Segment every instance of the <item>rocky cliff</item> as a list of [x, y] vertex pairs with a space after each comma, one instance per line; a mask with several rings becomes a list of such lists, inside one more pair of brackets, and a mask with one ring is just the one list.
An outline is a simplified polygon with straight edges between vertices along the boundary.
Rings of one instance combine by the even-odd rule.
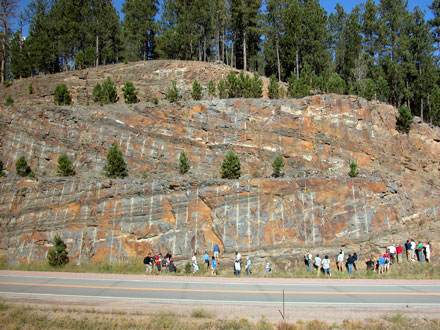
[[[48, 105], [0, 108], [0, 155], [7, 168], [7, 176], [0, 179], [0, 251], [10, 262], [40, 260], [45, 257], [55, 233], [61, 235], [67, 244], [70, 258], [74, 261], [109, 259], [113, 261], [134, 256], [142, 257], [146, 251], [169, 251], [182, 258], [187, 258], [195, 251], [211, 250], [215, 242], [228, 254], [237, 251], [263, 258], [283, 259], [286, 255], [299, 256], [307, 249], [317, 252], [335, 254], [341, 246], [363, 252], [377, 252], [392, 241], [400, 242], [408, 237], [432, 240], [435, 250], [439, 239], [440, 187], [440, 129], [416, 122], [408, 136], [395, 131], [396, 111], [392, 106], [374, 103], [352, 96], [319, 95], [298, 100], [258, 100], [235, 99], [153, 105], [144, 104], [126, 105], [57, 107]], [[101, 175], [108, 149], [115, 142], [119, 144], [128, 165], [129, 175], [126, 179], [110, 180]], [[230, 148], [237, 153], [242, 163], [242, 178], [234, 181], [220, 179], [219, 171], [223, 157]], [[73, 178], [56, 178], [57, 157], [65, 152], [74, 160], [77, 176]], [[39, 180], [22, 180], [15, 175], [14, 163], [21, 154], [25, 157]], [[276, 155], [282, 155], [286, 162], [285, 178], [273, 179], [271, 164]], [[177, 169], [179, 153], [184, 150], [188, 156], [192, 167], [187, 176], [179, 176]], [[350, 158], [358, 161], [361, 176], [354, 178], [348, 176]]]

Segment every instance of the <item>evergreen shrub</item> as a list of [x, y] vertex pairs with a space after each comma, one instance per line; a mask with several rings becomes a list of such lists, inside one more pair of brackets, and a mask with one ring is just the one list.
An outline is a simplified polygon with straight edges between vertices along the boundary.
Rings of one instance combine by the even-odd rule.
[[348, 174], [349, 174], [350, 177], [357, 177], [359, 174], [358, 165], [356, 161], [354, 160], [350, 160], [349, 165], [350, 170]]
[[273, 171], [273, 176], [276, 177], [280, 177], [284, 176], [284, 173], [282, 171], [285, 165], [285, 163], [283, 159], [280, 155], [277, 155], [273, 161], [272, 165]]
[[124, 100], [126, 104], [133, 104], [138, 102], [138, 98], [137, 97], [138, 92], [132, 82], [127, 81], [123, 87], [122, 89], [124, 97]]
[[30, 176], [30, 175], [32, 172], [30, 167], [27, 163], [24, 156], [20, 156], [15, 165], [17, 175], [24, 177]]
[[56, 86], [54, 93], [54, 100], [56, 104], [61, 105], [70, 105], [71, 103], [71, 97], [70, 93], [65, 84], [60, 84]]
[[64, 265], [68, 263], [68, 259], [66, 250], [66, 246], [64, 242], [59, 236], [55, 235], [53, 243], [54, 243], [54, 247], [48, 251], [48, 255], [47, 256], [49, 265], [55, 267], [59, 267]]
[[410, 111], [407, 106], [403, 105], [398, 109], [399, 115], [396, 124], [396, 128], [400, 133], [404, 133], [409, 134], [410, 130], [411, 130], [411, 126], [413, 122], [413, 116], [412, 116]]
[[73, 165], [71, 161], [66, 154], [61, 154], [58, 159], [57, 174], [61, 176], [71, 176], [75, 175], [75, 171]]
[[272, 75], [270, 78], [270, 82], [268, 88], [268, 97], [271, 99], [278, 99], [279, 97], [279, 85], [277, 79], [275, 75]]
[[108, 152], [107, 157], [106, 165], [104, 167], [104, 172], [107, 177], [114, 178], [121, 178], [127, 175], [126, 163], [125, 162], [121, 151], [116, 143], [114, 143]]
[[221, 167], [221, 176], [222, 178], [231, 179], [237, 179], [240, 177], [241, 173], [241, 166], [240, 161], [237, 155], [231, 150], [230, 149], [224, 158]]
[[175, 102], [180, 99], [180, 92], [178, 88], [177, 87], [176, 81], [172, 81], [172, 86], [168, 89], [166, 94], [165, 97], [168, 101], [172, 103]]
[[14, 98], [13, 100], [12, 96], [8, 95], [8, 97], [6, 99], [5, 106], [12, 106], [14, 103]]
[[179, 173], [182, 175], [188, 172], [189, 168], [190, 167], [188, 158], [183, 150], [180, 154], [179, 159], [179, 166], [178, 164]]
[[191, 95], [193, 99], [197, 101], [202, 99], [202, 97], [203, 89], [201, 85], [198, 81], [199, 80], [195, 79], [192, 85], [192, 93]]

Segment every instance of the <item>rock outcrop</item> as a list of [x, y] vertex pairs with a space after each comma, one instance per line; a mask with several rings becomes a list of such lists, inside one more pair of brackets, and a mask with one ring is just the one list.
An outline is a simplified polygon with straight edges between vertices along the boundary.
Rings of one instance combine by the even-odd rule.
[[[340, 246], [375, 253], [394, 240], [400, 242], [410, 236], [416, 239], [432, 239], [435, 247], [438, 241], [440, 202], [440, 129], [419, 123], [414, 124], [409, 136], [395, 131], [396, 111], [392, 106], [368, 102], [353, 96], [319, 95], [297, 100], [267, 100], [239, 99], [190, 102], [152, 106], [147, 104], [67, 107], [43, 106], [2, 108], [0, 113], [1, 157], [7, 168], [7, 176], [0, 179], [0, 252], [11, 262], [28, 262], [45, 258], [54, 235], [59, 233], [66, 242], [71, 260], [104, 259], [116, 260], [134, 256], [142, 257], [146, 251], [169, 251], [181, 258], [188, 258], [194, 250], [210, 250], [216, 242], [226, 254], [239, 251], [261, 257], [300, 256], [307, 249], [335, 254]], [[118, 143], [128, 164], [129, 177], [110, 181], [102, 175], [108, 149], [114, 142]], [[229, 149], [235, 150], [241, 161], [243, 174], [239, 181], [220, 180], [219, 171], [223, 157]], [[65, 152], [73, 159], [77, 174], [73, 179], [56, 177], [57, 157]], [[39, 180], [23, 180], [15, 176], [14, 163], [21, 154], [26, 158]], [[271, 178], [273, 158], [279, 154], [286, 160], [285, 178]], [[177, 170], [179, 154], [184, 149], [192, 165], [188, 175], [181, 177]], [[349, 159], [357, 159], [361, 175], [355, 179], [347, 175]]]

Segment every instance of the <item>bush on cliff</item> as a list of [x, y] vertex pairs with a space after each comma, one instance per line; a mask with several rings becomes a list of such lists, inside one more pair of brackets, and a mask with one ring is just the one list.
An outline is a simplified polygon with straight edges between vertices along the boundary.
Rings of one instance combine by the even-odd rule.
[[102, 92], [102, 87], [100, 83], [97, 83], [94, 88], [93, 91], [93, 98], [94, 102], [98, 103], [102, 103], [102, 97], [103, 99]]
[[31, 176], [32, 171], [31, 170], [30, 166], [27, 163], [24, 156], [21, 156], [17, 161], [15, 165], [17, 175], [24, 177]]
[[214, 80], [210, 80], [208, 84], [208, 93], [211, 98], [217, 97], [216, 96], [216, 84]]
[[182, 175], [188, 172], [189, 168], [190, 167], [188, 158], [183, 150], [180, 154], [179, 159], [179, 166], [178, 164], [179, 173]]
[[396, 128], [400, 133], [404, 133], [408, 134], [410, 132], [412, 123], [413, 123], [413, 117], [411, 114], [410, 110], [404, 105], [403, 105], [398, 109], [399, 115], [396, 124]]
[[70, 93], [65, 84], [60, 84], [56, 86], [54, 93], [54, 100], [56, 104], [61, 105], [70, 105], [71, 103], [71, 97]]
[[4, 162], [0, 161], [0, 177], [2, 177], [6, 175], [4, 171], [3, 172], [4, 167], [3, 169], [3, 163]]
[[106, 164], [104, 167], [104, 171], [106, 176], [112, 178], [118, 178], [125, 177], [127, 174], [126, 164], [123, 158], [122, 152], [119, 148], [115, 142], [108, 151]]
[[350, 170], [348, 174], [349, 174], [350, 177], [357, 177], [359, 174], [358, 165], [356, 161], [354, 160], [350, 160], [349, 165]]
[[71, 176], [75, 175], [75, 171], [71, 161], [66, 154], [61, 154], [58, 159], [57, 174], [61, 176]]
[[133, 104], [138, 102], [138, 98], [137, 97], [138, 92], [135, 87], [133, 83], [129, 81], [127, 81], [123, 87], [122, 89], [124, 97], [125, 103], [128, 104]]
[[55, 235], [54, 240], [54, 247], [48, 251], [48, 255], [47, 256], [49, 265], [55, 267], [63, 266], [63, 265], [67, 264], [68, 261], [66, 249], [66, 246], [64, 242], [59, 236]]
[[229, 150], [225, 157], [224, 157], [221, 168], [221, 174], [222, 178], [231, 179], [237, 179], [240, 177], [241, 173], [241, 166], [240, 161], [237, 155], [231, 150]]
[[218, 83], [218, 95], [220, 99], [224, 99], [227, 98], [228, 94], [227, 85], [226, 81], [223, 79], [221, 79]]
[[272, 75], [270, 78], [270, 82], [268, 88], [268, 95], [270, 99], [278, 99], [279, 97], [279, 85], [277, 79], [275, 75]]
[[101, 87], [102, 91], [102, 95], [101, 102], [104, 104], [109, 104], [114, 103], [118, 100], [116, 86], [115, 84], [110, 77], [107, 77], [105, 81], [103, 82]]
[[14, 98], [13, 100], [12, 96], [9, 95], [6, 99], [5, 106], [12, 106], [14, 103]]
[[197, 79], [195, 79], [192, 85], [192, 95], [191, 93], [192, 99], [197, 101], [202, 99], [203, 92], [203, 88], [201, 84], [199, 83]]
[[285, 163], [283, 159], [280, 155], [277, 155], [274, 160], [272, 164], [273, 172], [273, 176], [276, 177], [280, 177], [284, 176], [284, 173], [282, 171], [285, 165]]
[[180, 92], [178, 88], [177, 87], [176, 81], [172, 81], [172, 86], [168, 89], [166, 94], [165, 97], [169, 102], [175, 102], [180, 99]]

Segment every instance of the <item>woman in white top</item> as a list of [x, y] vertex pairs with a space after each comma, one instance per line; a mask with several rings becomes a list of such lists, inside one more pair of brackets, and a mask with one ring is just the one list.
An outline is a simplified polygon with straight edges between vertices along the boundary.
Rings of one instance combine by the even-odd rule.
[[324, 271], [324, 274], [327, 275], [331, 276], [330, 267], [330, 258], [329, 260], [328, 255], [326, 255], [324, 259], [322, 261], [322, 267]]
[[430, 252], [431, 254], [430, 247], [430, 242], [428, 242], [430, 241], [426, 242], [425, 247], [425, 257], [427, 262], [430, 262]]

